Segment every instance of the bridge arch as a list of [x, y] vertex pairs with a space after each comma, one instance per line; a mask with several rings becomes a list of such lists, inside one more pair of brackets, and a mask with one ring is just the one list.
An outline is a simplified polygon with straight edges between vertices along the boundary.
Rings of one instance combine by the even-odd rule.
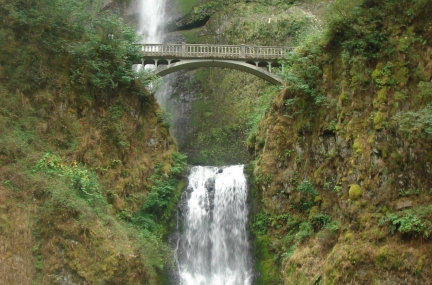
[[168, 65], [158, 65], [157, 69], [154, 71], [156, 75], [163, 76], [167, 75], [174, 72], [186, 69], [204, 67], [216, 67], [229, 68], [238, 70], [252, 74], [269, 82], [275, 85], [280, 85], [284, 82], [278, 77], [272, 74], [266, 70], [253, 64], [255, 62], [245, 62], [230, 60], [204, 59], [191, 59], [189, 60], [185, 60], [177, 61]]

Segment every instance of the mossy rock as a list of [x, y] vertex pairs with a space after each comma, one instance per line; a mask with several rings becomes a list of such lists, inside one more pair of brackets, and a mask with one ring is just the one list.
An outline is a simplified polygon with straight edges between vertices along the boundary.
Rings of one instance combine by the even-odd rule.
[[387, 87], [383, 87], [378, 93], [377, 97], [374, 101], [373, 104], [375, 108], [379, 108], [381, 105], [382, 104], [386, 103], [387, 99], [387, 94], [388, 92]]
[[360, 198], [361, 198], [363, 192], [362, 191], [361, 187], [357, 184], [353, 184], [350, 186], [349, 193], [349, 198], [354, 201], [359, 199]]
[[385, 113], [379, 111], [375, 114], [374, 121], [375, 129], [378, 130], [383, 128], [383, 123], [386, 117]]

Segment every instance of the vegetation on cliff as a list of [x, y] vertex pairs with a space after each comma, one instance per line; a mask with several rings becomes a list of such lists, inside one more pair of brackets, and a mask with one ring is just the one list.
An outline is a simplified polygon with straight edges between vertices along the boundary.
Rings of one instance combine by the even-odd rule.
[[430, 35], [432, 11], [428, 1], [334, 1], [323, 24], [326, 29], [309, 37], [285, 60], [288, 67], [281, 75], [286, 81], [286, 88], [275, 96], [256, 134], [250, 137], [249, 150], [257, 157], [254, 163], [255, 191], [258, 211], [252, 219], [251, 227], [256, 236], [255, 247], [258, 256], [259, 284], [404, 284], [429, 284], [432, 270], [429, 253], [431, 249], [430, 233], [431, 201], [431, 156], [431, 72], [432, 40]]
[[99, 1], [64, 1], [60, 0], [24, 1], [2, 0], [0, 4], [1, 25], [0, 42], [0, 233], [0, 254], [1, 258], [0, 283], [5, 284], [156, 284], [162, 282], [160, 273], [167, 268], [172, 261], [171, 249], [162, 241], [171, 222], [170, 216], [182, 188], [180, 184], [186, 157], [178, 153], [155, 100], [144, 88], [151, 78], [144, 73], [136, 73], [130, 68], [139, 56], [139, 51], [133, 44], [138, 40], [134, 29], [124, 24], [118, 16], [109, 11], [101, 12]]

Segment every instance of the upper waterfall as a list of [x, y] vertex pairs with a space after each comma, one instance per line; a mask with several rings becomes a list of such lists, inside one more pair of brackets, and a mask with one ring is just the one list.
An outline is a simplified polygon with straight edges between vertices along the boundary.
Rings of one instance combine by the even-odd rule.
[[139, 23], [137, 33], [143, 36], [142, 41], [148, 43], [162, 43], [164, 36], [164, 22], [166, 18], [165, 12], [166, 0], [140, 0], [139, 7]]

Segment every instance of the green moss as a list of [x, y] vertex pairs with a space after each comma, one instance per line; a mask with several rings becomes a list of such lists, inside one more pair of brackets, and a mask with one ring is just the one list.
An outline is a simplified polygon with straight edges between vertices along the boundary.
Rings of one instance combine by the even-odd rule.
[[309, 221], [312, 221], [313, 217], [319, 214], [319, 210], [318, 206], [313, 206], [310, 210], [308, 218]]
[[400, 255], [396, 249], [389, 245], [380, 248], [377, 253], [375, 260], [375, 265], [380, 269], [385, 269], [383, 268], [397, 270], [403, 265], [402, 260]]
[[361, 141], [356, 140], [353, 145], [353, 150], [356, 151], [354, 152], [359, 154], [363, 153], [363, 147], [361, 143], [359, 142]]
[[372, 77], [375, 81], [378, 77], [379, 79], [380, 73], [380, 69], [377, 67], [372, 73]]
[[383, 124], [385, 120], [386, 116], [386, 114], [380, 111], [379, 111], [375, 114], [374, 121], [375, 129], [378, 130], [383, 128]]
[[[290, 284], [302, 285], [306, 285], [311, 284], [305, 273], [298, 269], [293, 265], [291, 266], [289, 266], [285, 272], [285, 281], [289, 280]], [[316, 283], [314, 284], [318, 284], [320, 283]]]
[[348, 95], [345, 93], [341, 93], [339, 97], [339, 100], [342, 102], [348, 100]]
[[404, 67], [399, 67], [397, 71], [394, 78], [395, 78], [399, 85], [399, 87], [404, 87], [408, 82], [409, 75], [409, 71], [408, 68]]
[[349, 243], [354, 242], [355, 237], [353, 233], [351, 232], [347, 232], [344, 237], [345, 241]]
[[269, 251], [270, 237], [266, 235], [255, 238], [254, 247], [254, 256], [257, 257], [256, 269], [260, 274], [256, 281], [257, 285], [277, 284], [280, 278], [279, 273], [276, 268], [278, 268], [274, 262], [273, 258]]
[[362, 191], [361, 187], [357, 184], [352, 184], [351, 186], [350, 184], [349, 194], [349, 198], [354, 201], [359, 199], [362, 195]]
[[373, 103], [375, 108], [379, 108], [381, 105], [382, 104], [386, 103], [387, 99], [387, 94], [388, 92], [387, 87], [383, 87], [378, 93], [377, 97], [374, 101]]

